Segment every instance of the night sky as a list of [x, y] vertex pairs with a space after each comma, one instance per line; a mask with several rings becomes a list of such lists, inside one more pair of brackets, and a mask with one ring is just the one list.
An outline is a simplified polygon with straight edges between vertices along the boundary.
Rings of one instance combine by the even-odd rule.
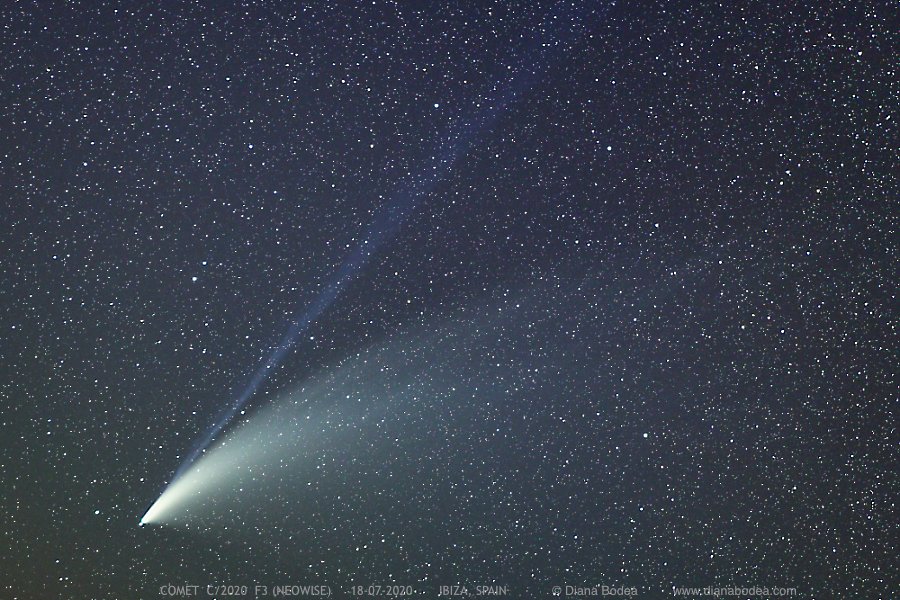
[[[410, 585], [418, 598], [436, 598], [441, 585], [507, 585], [511, 598], [552, 598], [552, 586], [634, 586], [640, 598], [672, 598], [674, 586], [794, 586], [798, 598], [898, 598], [897, 446], [898, 9], [894, 2], [497, 2], [214, 2], [5, 2], [0, 10], [0, 487], [0, 598], [162, 598], [159, 586], [224, 584], [255, 585], [329, 585], [335, 598], [350, 598], [353, 585]], [[195, 490], [199, 506], [178, 515], [181, 524], [137, 524], [182, 465], [190, 469], [216, 454], [240, 482]], [[192, 465], [189, 453], [197, 447], [210, 451]]]

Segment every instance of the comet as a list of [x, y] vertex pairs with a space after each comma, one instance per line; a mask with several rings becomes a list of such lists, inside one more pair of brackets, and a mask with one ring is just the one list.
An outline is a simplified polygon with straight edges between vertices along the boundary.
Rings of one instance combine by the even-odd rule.
[[560, 57], [581, 24], [578, 14], [569, 19], [558, 18], [556, 13], [566, 5], [560, 4], [557, 10], [546, 15], [542, 24], [526, 44], [520, 56], [510, 57], [510, 61], [523, 66], [508, 70], [513, 74], [495, 85], [458, 119], [453, 120], [420, 167], [398, 183], [386, 202], [381, 205], [361, 237], [360, 241], [326, 282], [317, 296], [295, 316], [286, 332], [250, 378], [248, 383], [192, 446], [157, 500], [149, 507], [140, 521], [141, 526], [151, 523], [168, 502], [177, 497], [179, 482], [188, 474], [210, 446], [276, 370], [302, 335], [334, 304], [382, 248], [391, 242], [425, 197], [452, 172], [459, 160], [485, 132], [491, 130], [504, 111], [536, 83]]

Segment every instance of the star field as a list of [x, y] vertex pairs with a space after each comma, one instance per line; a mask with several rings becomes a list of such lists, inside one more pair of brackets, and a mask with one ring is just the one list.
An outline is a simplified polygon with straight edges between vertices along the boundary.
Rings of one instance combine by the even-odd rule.
[[[617, 2], [7, 3], [0, 9], [0, 195], [4, 202], [0, 265], [0, 596], [7, 598], [158, 598], [163, 584], [248, 584], [325, 584], [347, 599], [352, 585], [410, 584], [418, 597], [437, 597], [438, 585], [508, 584], [510, 598], [550, 598], [553, 585], [634, 585], [640, 598], [671, 598], [673, 585], [795, 587], [799, 598], [893, 598], [899, 589], [896, 554], [897, 8], [890, 3]], [[371, 252], [289, 349], [223, 433], [235, 450], [245, 441], [260, 454], [228, 453], [236, 477], [182, 517], [187, 527], [137, 525], [195, 443], [231, 404], [354, 252]], [[404, 217], [374, 244], [367, 233], [383, 213]]]

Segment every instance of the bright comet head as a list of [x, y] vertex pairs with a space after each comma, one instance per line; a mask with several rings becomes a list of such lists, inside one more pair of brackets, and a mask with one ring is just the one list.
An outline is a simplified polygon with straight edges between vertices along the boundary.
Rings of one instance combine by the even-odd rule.
[[162, 496], [161, 496], [148, 507], [144, 514], [141, 518], [139, 522], [139, 526], [143, 527], [152, 522], [154, 514], [158, 514], [157, 506], [159, 503]]

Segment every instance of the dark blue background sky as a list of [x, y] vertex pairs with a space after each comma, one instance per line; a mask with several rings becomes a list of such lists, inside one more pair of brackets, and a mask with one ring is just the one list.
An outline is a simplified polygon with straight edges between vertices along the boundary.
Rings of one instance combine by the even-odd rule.
[[[839, 2], [783, 6], [770, 3], [325, 3], [9, 4], [0, 10], [0, 194], [5, 205], [0, 250], [0, 569], [5, 597], [157, 598], [160, 583], [256, 582], [409, 583], [422, 588], [455, 581], [508, 583], [519, 597], [546, 593], [553, 584], [597, 582], [636, 585], [651, 599], [674, 585], [747, 584], [795, 586], [809, 597], [877, 597], [896, 589], [890, 476], [896, 457], [896, 240], [896, 6]], [[440, 401], [440, 391], [394, 406], [396, 422], [416, 425], [380, 468], [348, 470], [342, 500], [324, 483], [314, 509], [296, 510], [294, 522], [257, 515], [251, 532], [209, 530], [203, 536], [135, 525], [191, 445], [240, 391], [295, 318], [328, 281], [406, 176], [420, 177], [453, 129], [517, 80], [529, 82], [418, 202], [404, 225], [295, 347], [249, 408], [409, 329], [434, 328], [458, 337], [460, 354], [427, 356], [444, 385], [482, 386], [482, 393]], [[528, 322], [487, 319], [489, 309], [517, 297]], [[436, 419], [451, 400], [459, 419]], [[287, 478], [278, 492], [292, 502]]]

